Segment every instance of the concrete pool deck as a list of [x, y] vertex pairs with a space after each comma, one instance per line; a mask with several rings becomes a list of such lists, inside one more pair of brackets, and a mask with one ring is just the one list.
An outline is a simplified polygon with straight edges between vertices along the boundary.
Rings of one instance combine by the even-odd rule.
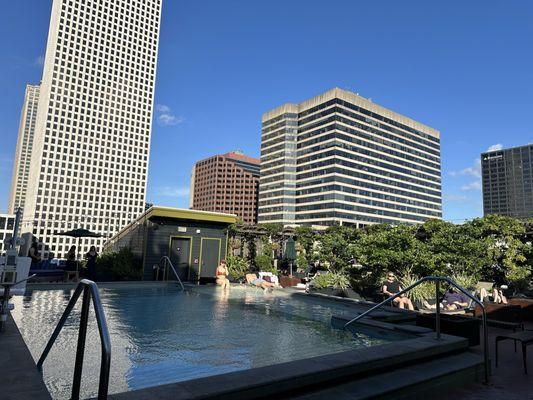
[[32, 357], [11, 315], [8, 315], [7, 323], [4, 332], [0, 332], [0, 398], [4, 400], [49, 400], [51, 397], [47, 389]]

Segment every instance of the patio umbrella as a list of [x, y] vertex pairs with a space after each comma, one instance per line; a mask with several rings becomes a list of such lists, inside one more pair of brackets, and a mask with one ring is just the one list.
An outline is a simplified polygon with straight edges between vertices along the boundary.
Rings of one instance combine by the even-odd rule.
[[[72, 230], [54, 233], [57, 235], [62, 236], [69, 236], [78, 239], [77, 242], [77, 251], [80, 251], [79, 240], [80, 238], [91, 237], [95, 238], [103, 236], [99, 234], [88, 230], [83, 228], [77, 228]], [[77, 269], [79, 269], [78, 266], [78, 254], [76, 258], [77, 264]]]
[[294, 260], [296, 260], [296, 255], [295, 242], [293, 238], [291, 237], [290, 236], [286, 242], [285, 249], [285, 253], [284, 255], [287, 260], [289, 260], [290, 270], [290, 274], [292, 277], [292, 268]]

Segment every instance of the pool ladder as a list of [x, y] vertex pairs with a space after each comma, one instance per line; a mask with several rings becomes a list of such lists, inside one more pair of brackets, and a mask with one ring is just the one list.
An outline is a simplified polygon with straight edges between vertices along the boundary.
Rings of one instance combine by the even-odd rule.
[[163, 280], [168, 280], [168, 266], [169, 266], [177, 280], [182, 290], [185, 290], [184, 286], [170, 259], [168, 256], [163, 256], [160, 261], [159, 264], [164, 263], [163, 272]]
[[37, 363], [38, 370], [42, 373], [42, 366], [58, 336], [65, 324], [66, 320], [71, 313], [80, 296], [83, 291], [82, 305], [78, 338], [71, 396], [71, 400], [78, 400], [80, 396], [81, 381], [87, 329], [90, 304], [91, 298], [94, 307], [101, 343], [101, 360], [99, 384], [98, 395], [99, 400], [107, 399], [109, 381], [111, 357], [111, 344], [110, 337], [102, 304], [100, 299], [98, 287], [95, 282], [83, 278], [78, 284], [63, 314]]
[[416, 287], [425, 282], [435, 282], [436, 306], [436, 318], [435, 322], [436, 338], [439, 341], [441, 337], [440, 318], [440, 304], [439, 300], [440, 294], [440, 282], [445, 282], [456, 288], [481, 307], [482, 313], [483, 344], [484, 358], [484, 381], [487, 385], [490, 381], [490, 364], [489, 357], [488, 334], [486, 311], [483, 303], [465, 289], [449, 278], [433, 276], [429, 276], [423, 278], [371, 308], [347, 322], [344, 326], [345, 330], [351, 324], [356, 322], [377, 309], [399, 297]]

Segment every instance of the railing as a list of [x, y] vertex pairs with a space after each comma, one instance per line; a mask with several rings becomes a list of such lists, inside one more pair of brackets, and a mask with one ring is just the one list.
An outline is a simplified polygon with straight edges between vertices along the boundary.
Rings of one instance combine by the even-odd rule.
[[176, 278], [180, 285], [182, 290], [185, 290], [184, 286], [180, 278], [171, 261], [169, 257], [167, 256], [163, 256], [160, 261], [160, 265], [162, 263], [161, 262], [165, 261], [165, 268], [163, 272], [163, 280], [167, 280], [168, 278], [168, 271], [166, 267], [168, 263]]
[[387, 299], [376, 305], [349, 321], [344, 326], [345, 329], [352, 324], [369, 314], [376, 309], [381, 307], [406, 293], [417, 286], [428, 281], [434, 281], [436, 284], [436, 322], [435, 326], [436, 330], [436, 339], [440, 340], [441, 336], [440, 325], [440, 303], [439, 299], [440, 293], [440, 282], [446, 282], [456, 288], [481, 307], [482, 311], [483, 344], [484, 356], [484, 373], [485, 383], [489, 384], [490, 378], [490, 364], [489, 357], [488, 334], [486, 312], [485, 308], [482, 302], [452, 280], [448, 278], [444, 277], [429, 276], [421, 279], [415, 283], [404, 289]]
[[63, 314], [45, 348], [37, 364], [38, 369], [42, 374], [42, 366], [65, 323], [81, 294], [83, 292], [82, 306], [74, 372], [71, 399], [78, 400], [80, 396], [81, 381], [87, 329], [90, 304], [91, 297], [92, 298], [100, 336], [102, 353], [101, 358], [100, 374], [98, 394], [98, 400], [107, 399], [109, 381], [111, 354], [111, 343], [104, 312], [99, 295], [98, 287], [95, 282], [83, 278], [78, 284]]

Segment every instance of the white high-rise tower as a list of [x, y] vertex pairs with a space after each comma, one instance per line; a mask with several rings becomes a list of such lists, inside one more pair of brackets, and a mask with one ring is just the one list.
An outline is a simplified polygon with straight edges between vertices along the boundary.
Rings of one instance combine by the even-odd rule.
[[41, 89], [28, 188], [22, 228], [22, 232], [29, 232], [56, 254], [64, 255], [70, 246], [78, 243], [75, 239], [55, 234], [61, 231], [82, 227], [104, 235], [98, 239], [81, 239], [81, 254], [91, 245], [101, 246], [106, 239], [118, 231], [144, 211], [146, 186], [161, 10], [161, 0], [53, 0], [51, 16]]
[[10, 193], [8, 208], [8, 213], [13, 215], [19, 207], [24, 208], [25, 201], [28, 184], [34, 133], [37, 116], [37, 111], [40, 85], [28, 85], [26, 87], [19, 128], [16, 152], [14, 161], [12, 183]]

